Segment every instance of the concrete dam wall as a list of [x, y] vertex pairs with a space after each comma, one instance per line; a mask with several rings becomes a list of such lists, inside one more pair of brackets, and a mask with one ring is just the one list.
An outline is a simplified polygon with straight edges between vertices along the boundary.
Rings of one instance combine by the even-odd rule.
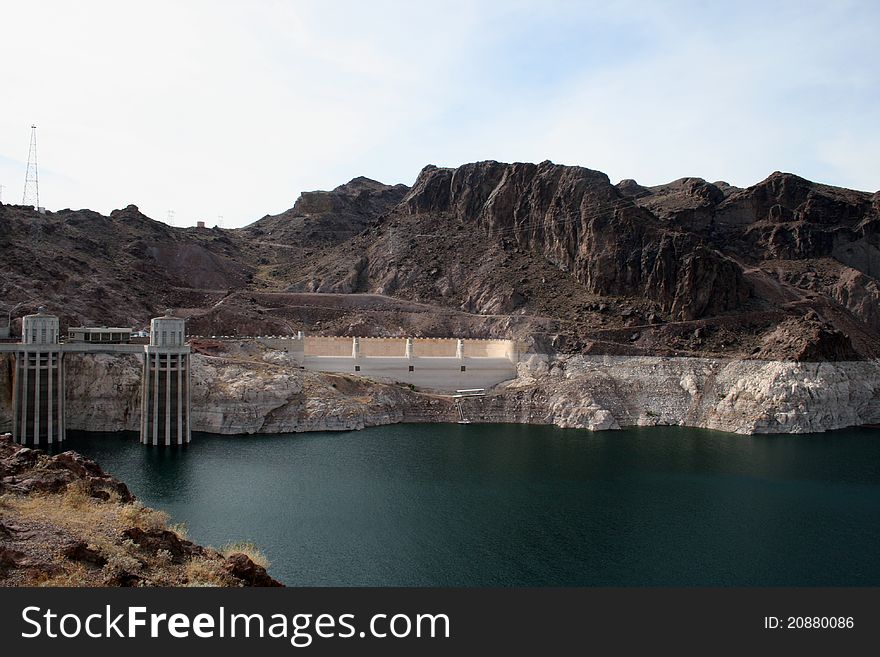
[[305, 336], [288, 338], [260, 338], [259, 342], [266, 346], [289, 354], [307, 370], [324, 372], [349, 373], [370, 378], [388, 379], [440, 391], [450, 391], [469, 388], [488, 388], [515, 378], [518, 359], [517, 344], [512, 340], [490, 339], [336, 337], [328, 336]]

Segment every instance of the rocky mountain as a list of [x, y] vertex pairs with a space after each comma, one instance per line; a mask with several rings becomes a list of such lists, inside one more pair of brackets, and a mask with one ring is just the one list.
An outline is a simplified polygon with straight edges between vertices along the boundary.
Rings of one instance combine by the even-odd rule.
[[303, 192], [292, 208], [278, 215], [267, 216], [241, 230], [243, 235], [251, 239], [269, 238], [276, 242], [280, 241], [289, 244], [306, 242], [316, 244], [337, 242], [352, 237], [374, 223], [376, 219], [392, 210], [404, 197], [410, 188], [404, 185], [389, 186], [364, 177], [359, 177], [328, 192], [323, 191]]
[[175, 228], [146, 217], [133, 205], [105, 216], [89, 210], [65, 210], [40, 214], [27, 207], [0, 205], [0, 246], [4, 264], [0, 280], [0, 299], [7, 307], [21, 303], [22, 313], [43, 304], [63, 318], [65, 324], [109, 324], [142, 327], [156, 310], [156, 303], [177, 301], [177, 306], [186, 306], [189, 295], [196, 291], [200, 302], [206, 290], [240, 289], [251, 284], [254, 268], [226, 232]]
[[302, 330], [336, 334], [518, 336], [539, 350], [579, 353], [736, 356], [771, 359], [844, 360], [880, 357], [880, 195], [826, 186], [778, 171], [749, 189], [690, 177], [650, 188], [630, 179], [614, 184], [601, 172], [547, 162], [507, 164], [489, 161], [454, 168], [424, 167], [411, 188], [358, 178], [329, 192], [304, 192], [291, 209], [236, 230], [173, 228], [149, 219], [132, 206], [105, 217], [86, 210], [38, 214], [28, 207], [0, 205], [0, 243], [5, 263], [0, 279], [0, 303], [21, 305], [15, 315], [45, 304], [66, 321], [139, 326], [168, 305], [190, 317], [190, 332], [205, 335], [244, 335]]
[[491, 237], [506, 237], [526, 251], [541, 256], [563, 271], [568, 272], [590, 293], [604, 296], [644, 298], [656, 303], [659, 311], [675, 319], [695, 319], [741, 308], [751, 293], [739, 266], [696, 235], [679, 229], [676, 225], [660, 226], [655, 215], [620, 194], [603, 173], [578, 167], [561, 167], [551, 163], [506, 165], [494, 162], [483, 162], [452, 169], [425, 168], [403, 205], [412, 214], [448, 213], [456, 222], [477, 224]]

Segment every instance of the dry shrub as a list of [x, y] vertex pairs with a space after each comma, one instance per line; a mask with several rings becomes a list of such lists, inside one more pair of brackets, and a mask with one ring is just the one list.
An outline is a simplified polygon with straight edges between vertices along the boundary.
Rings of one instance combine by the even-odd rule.
[[123, 504], [121, 497], [118, 491], [113, 489], [104, 491], [108, 493], [109, 497], [107, 500], [108, 503], [115, 505], [119, 505]]
[[185, 574], [187, 582], [187, 586], [194, 587], [213, 587], [228, 586], [229, 577], [222, 567], [222, 565], [216, 561], [198, 557], [188, 561], [185, 565]]
[[155, 559], [157, 563], [161, 566], [167, 567], [172, 565], [173, 561], [173, 557], [170, 551], [163, 549], [156, 551]]
[[227, 557], [235, 553], [240, 553], [244, 554], [248, 557], [256, 564], [264, 568], [268, 568], [270, 562], [264, 553], [251, 542], [240, 542], [227, 544], [220, 548], [220, 552]]
[[82, 480], [77, 480], [70, 483], [61, 494], [61, 503], [68, 508], [81, 510], [95, 502], [91, 496], [91, 490], [88, 483]]
[[141, 570], [142, 566], [141, 560], [136, 557], [129, 554], [122, 550], [118, 550], [111, 554], [107, 555], [108, 561], [104, 568], [108, 572], [137, 572]]
[[89, 571], [83, 566], [79, 564], [71, 564], [65, 568], [63, 572], [46, 576], [45, 579], [39, 579], [33, 584], [42, 587], [84, 587], [93, 586], [89, 577]]
[[180, 539], [184, 540], [188, 540], [188, 528], [185, 522], [179, 522], [169, 526], [168, 529], [176, 534]]
[[126, 505], [120, 510], [119, 515], [121, 521], [131, 527], [137, 526], [145, 531], [160, 530], [164, 530], [168, 528], [169, 515], [166, 512], [153, 509], [145, 506], [139, 502], [133, 502], [132, 504]]
[[[37, 527], [56, 526], [59, 544], [47, 545], [47, 558], [52, 566], [46, 568], [28, 567], [17, 572], [18, 582], [32, 586], [103, 586], [116, 575], [132, 574], [143, 578], [146, 583], [162, 586], [239, 586], [240, 582], [226, 572], [224, 558], [212, 549], [202, 556], [177, 565], [167, 550], [149, 555], [131, 540], [123, 537], [121, 532], [132, 527], [139, 527], [145, 531], [170, 529], [183, 539], [187, 534], [186, 526], [180, 523], [169, 528], [167, 514], [147, 507], [138, 502], [122, 505], [102, 502], [90, 496], [90, 487], [84, 482], [74, 482], [61, 493], [32, 493], [26, 496], [7, 494], [0, 496], [0, 515], [3, 519]], [[64, 558], [58, 552], [61, 546], [73, 540], [81, 540], [107, 558], [104, 568], [96, 568]], [[266, 561], [252, 545], [229, 546], [231, 551], [244, 552], [255, 560]]]

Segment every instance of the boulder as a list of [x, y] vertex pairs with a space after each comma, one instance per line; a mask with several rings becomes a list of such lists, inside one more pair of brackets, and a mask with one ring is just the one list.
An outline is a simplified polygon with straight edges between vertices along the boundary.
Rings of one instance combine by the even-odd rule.
[[265, 569], [252, 561], [248, 556], [242, 553], [234, 553], [227, 557], [224, 568], [233, 577], [244, 582], [247, 586], [268, 587], [279, 587], [283, 585], [269, 575]]
[[88, 546], [84, 541], [78, 541], [68, 545], [62, 549], [63, 556], [70, 560], [79, 562], [97, 568], [102, 568], [109, 561], [97, 550]]
[[151, 530], [145, 530], [139, 527], [133, 527], [123, 531], [123, 536], [131, 540], [143, 550], [154, 555], [161, 550], [169, 553], [173, 563], [181, 563], [189, 557], [204, 555], [205, 549], [191, 542], [180, 538], [176, 533], [166, 530], [155, 529]]

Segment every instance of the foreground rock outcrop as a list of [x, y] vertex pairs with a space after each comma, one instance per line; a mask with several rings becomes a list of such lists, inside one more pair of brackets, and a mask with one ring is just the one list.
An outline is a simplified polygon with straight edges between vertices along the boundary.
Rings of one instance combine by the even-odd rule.
[[14, 444], [9, 434], [0, 436], [0, 586], [172, 586], [195, 585], [224, 586], [280, 586], [262, 567], [234, 546], [222, 552], [187, 541], [181, 534], [181, 528], [168, 528], [166, 514], [145, 507], [138, 502], [124, 484], [106, 473], [94, 462], [74, 452], [64, 452], [55, 456]]

